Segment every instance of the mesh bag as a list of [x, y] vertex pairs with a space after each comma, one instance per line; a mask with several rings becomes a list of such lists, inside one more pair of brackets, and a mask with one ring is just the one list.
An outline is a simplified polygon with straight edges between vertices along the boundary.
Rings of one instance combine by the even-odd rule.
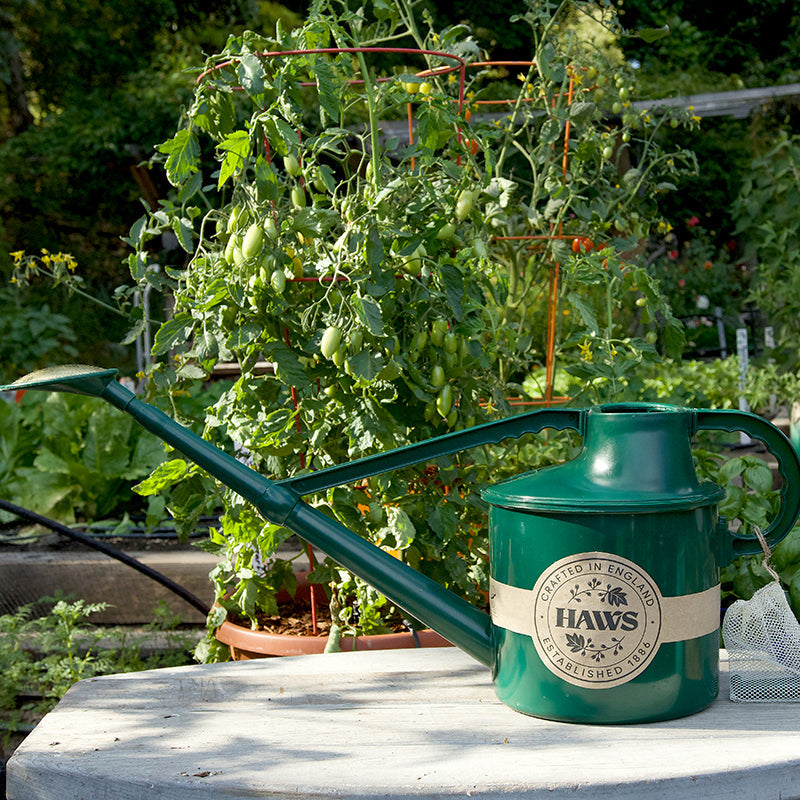
[[764, 565], [775, 579], [757, 591], [749, 601], [738, 600], [726, 611], [722, 628], [723, 640], [729, 656], [730, 700], [741, 702], [800, 702], [800, 626], [789, 605], [778, 576], [768, 563], [770, 553], [761, 533], [756, 530], [765, 552]]

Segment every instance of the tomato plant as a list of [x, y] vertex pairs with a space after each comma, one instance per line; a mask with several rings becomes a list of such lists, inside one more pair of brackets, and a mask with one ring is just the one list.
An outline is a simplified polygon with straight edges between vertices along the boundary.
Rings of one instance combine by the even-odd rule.
[[[174, 315], [156, 334], [150, 389], [166, 393], [209, 378], [219, 361], [236, 362], [241, 377], [205, 415], [205, 435], [225, 446], [237, 441], [257, 470], [277, 480], [464, 428], [510, 412], [507, 396], [520, 393], [528, 371], [543, 358], [543, 286], [552, 264], [599, 256], [594, 242], [627, 242], [646, 231], [640, 200], [668, 168], [643, 159], [636, 174], [621, 179], [602, 151], [614, 141], [594, 96], [584, 94], [574, 108], [567, 107], [567, 64], [599, 59], [594, 49], [567, 42], [543, 6], [519, 22], [537, 27], [536, 63], [548, 65], [524, 75], [511, 120], [495, 120], [476, 113], [482, 71], [465, 87], [476, 105], [464, 109], [459, 86], [434, 72], [452, 63], [434, 56], [421, 65], [432, 78], [413, 81], [410, 74], [378, 75], [361, 47], [392, 43], [407, 35], [424, 51], [435, 39], [405, 0], [354, 16], [337, 0], [319, 0], [304, 27], [267, 37], [248, 31], [208, 58], [179, 131], [157, 148], [176, 199], [146, 216], [132, 229], [130, 271], [142, 288], [149, 279], [172, 287]], [[479, 604], [487, 587], [485, 519], [479, 499], [481, 485], [515, 473], [520, 465], [503, 444], [501, 459], [492, 452], [458, 454], [412, 469], [323, 492], [310, 500], [373, 542]], [[276, 553], [289, 531], [259, 518], [244, 502], [225, 491], [225, 513], [213, 543], [223, 558], [214, 578], [221, 608], [254, 617], [257, 609], [274, 609], [275, 593], [291, 569]], [[332, 591], [337, 624], [350, 631], [382, 631], [386, 602], [326, 560], [313, 576]], [[174, 232], [186, 254], [185, 268], [157, 276], [145, 269], [148, 247], [167, 231]], [[414, 95], [415, 138], [402, 146], [379, 136], [381, 119], [404, 119]], [[176, 471], [176, 513], [193, 514], [195, 470]], [[462, 30], [435, 40], [479, 60]], [[555, 452], [520, 444], [527, 469]], [[569, 170], [564, 171], [561, 139], [570, 121]], [[333, 57], [313, 52], [331, 42], [347, 50]], [[609, 280], [618, 278], [614, 260], [603, 249]], [[538, 249], [516, 241], [521, 234], [537, 237]], [[282, 59], [259, 55], [278, 51], [295, 53]], [[572, 254], [569, 237], [581, 242]]]

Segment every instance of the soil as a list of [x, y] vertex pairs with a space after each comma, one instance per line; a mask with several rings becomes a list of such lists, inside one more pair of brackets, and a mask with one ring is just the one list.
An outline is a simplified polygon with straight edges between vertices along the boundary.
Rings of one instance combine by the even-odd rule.
[[[314, 635], [311, 603], [309, 598], [302, 598], [298, 597], [280, 603], [281, 615], [271, 616], [261, 613], [257, 615], [257, 629], [273, 634], [288, 635], [318, 636], [327, 637], [330, 631], [332, 624], [327, 600], [324, 596], [324, 592], [320, 591], [323, 601], [317, 600], [316, 607], [316, 615], [317, 633]], [[250, 624], [237, 620], [233, 620], [240, 624]]]
[[[316, 636], [327, 637], [332, 626], [328, 601], [323, 590], [319, 587], [316, 608], [317, 633], [313, 633], [313, 624], [311, 604], [309, 596], [301, 596], [300, 590], [295, 598], [289, 598], [279, 601], [280, 615], [272, 616], [258, 612], [256, 616], [256, 630], [278, 635]], [[409, 629], [398, 613], [396, 619], [385, 622], [390, 632], [408, 632]], [[228, 619], [235, 624], [251, 628], [250, 621], [229, 612]]]

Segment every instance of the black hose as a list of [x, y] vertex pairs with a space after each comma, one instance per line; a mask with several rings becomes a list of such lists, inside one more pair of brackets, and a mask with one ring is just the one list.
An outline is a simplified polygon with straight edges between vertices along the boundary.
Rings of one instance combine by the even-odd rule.
[[130, 567], [163, 586], [206, 615], [210, 612], [209, 606], [183, 587], [176, 583], [166, 576], [123, 552], [105, 543], [73, 530], [59, 522], [49, 519], [29, 510], [0, 499], [0, 508], [9, 512], [21, 518], [40, 525], [111, 557]]

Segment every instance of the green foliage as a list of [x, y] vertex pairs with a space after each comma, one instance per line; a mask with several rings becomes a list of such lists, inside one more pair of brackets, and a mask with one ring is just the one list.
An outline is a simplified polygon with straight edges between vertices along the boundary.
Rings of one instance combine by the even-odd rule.
[[[116, 628], [97, 628], [88, 621], [90, 616], [106, 608], [107, 604], [57, 598], [43, 598], [42, 602], [51, 604], [50, 611], [39, 617], [32, 617], [31, 606], [23, 606], [14, 613], [0, 616], [0, 712], [6, 736], [49, 711], [76, 681], [101, 675], [191, 664], [192, 635], [177, 630], [178, 621], [161, 601], [148, 628], [137, 636]], [[163, 644], [149, 654], [142, 652], [148, 638], [154, 634], [162, 636]]]
[[35, 305], [23, 302], [18, 291], [0, 285], [0, 304], [3, 310], [0, 316], [0, 382], [7, 383], [24, 374], [47, 364], [64, 363], [74, 359], [77, 352], [74, 343], [77, 337], [72, 324], [66, 316], [52, 312], [47, 304]]
[[[654, 120], [632, 112], [627, 98], [630, 79], [567, 26], [569, 2], [553, 16], [534, 3], [515, 22], [536, 42], [535, 66], [498, 85], [489, 69], [470, 70], [463, 96], [455, 73], [436, 73], [422, 90], [416, 71], [447, 65], [447, 59], [407, 59], [380, 74], [363, 53], [264, 57], [261, 52], [389, 45], [408, 39], [422, 49], [444, 49], [478, 62], [482, 57], [464, 28], [425, 31], [410, 2], [378, 6], [373, 17], [332, 1], [317, 3], [303, 28], [269, 38], [248, 31], [208, 59], [181, 127], [156, 149], [174, 194], [134, 224], [126, 241], [136, 250], [127, 261], [136, 284], [163, 286], [165, 275], [147, 269], [149, 251], [165, 231], [175, 235], [186, 255], [186, 266], [166, 271], [175, 299], [174, 315], [156, 333], [154, 354], [173, 356], [151, 370], [153, 391], [164, 392], [205, 378], [218, 360], [237, 360], [243, 375], [205, 414], [205, 437], [232, 452], [241, 451], [262, 474], [279, 479], [473, 425], [511, 411], [505, 399], [544, 352], [545, 283], [554, 261], [565, 265], [573, 255], [572, 236], [591, 234], [605, 249], [572, 261], [571, 304], [577, 311], [568, 350], [590, 335], [611, 346], [630, 338], [617, 365], [658, 357], [654, 347], [627, 329], [641, 323], [634, 298], [641, 296], [665, 347], [673, 353], [681, 336], [653, 281], [637, 266], [626, 274], [621, 253], [632, 250], [656, 221], [656, 195], [669, 189], [671, 177], [694, 164], [690, 152], [664, 153], [652, 137], [668, 121], [692, 127], [691, 117], [672, 113]], [[482, 602], [486, 583], [486, 528], [480, 487], [528, 467], [570, 455], [572, 441], [532, 437], [524, 442], [439, 459], [436, 463], [330, 490], [310, 501], [402, 560], [470, 599]], [[146, 496], [168, 491], [171, 510], [189, 522], [222, 491], [226, 513], [207, 545], [222, 559], [213, 575], [222, 607], [253, 618], [257, 609], [275, 610], [275, 593], [292, 572], [275, 554], [289, 531], [259, 519], [251, 507], [178, 458], [163, 464], [136, 489]], [[391, 609], [382, 598], [326, 560], [312, 578], [331, 587], [338, 632], [382, 630]], [[380, 139], [378, 120], [405, 119], [410, 105], [416, 123], [413, 144]], [[508, 118], [481, 118], [477, 103], [502, 91], [510, 101]], [[622, 130], [610, 127], [600, 108], [611, 102], [626, 103]], [[602, 330], [581, 290], [625, 318], [604, 317]], [[640, 293], [608, 300], [625, 281], [638, 281]], [[562, 146], [567, 129], [571, 162], [565, 176]], [[570, 82], [576, 89], [575, 103], [567, 102]]]
[[624, 24], [631, 29], [668, 26], [668, 35], [654, 42], [631, 38], [623, 43], [627, 58], [636, 58], [648, 82], [663, 90], [661, 96], [673, 93], [688, 94], [767, 85], [796, 80], [797, 40], [789, 34], [797, 25], [797, 12], [792, 3], [735, 0], [721, 13], [719, 7], [680, 0], [657, 4], [643, 0], [626, 0], [623, 12]]
[[768, 322], [775, 327], [777, 349], [781, 365], [795, 372], [800, 364], [800, 349], [797, 344], [800, 333], [800, 224], [793, 210], [800, 199], [800, 138], [783, 136], [771, 150], [754, 160], [734, 206], [734, 212], [738, 232], [745, 238], [757, 259], [757, 274], [752, 289], [752, 298], [767, 316]]
[[[26, 0], [5, 5], [0, 12], [0, 103], [0, 282], [12, 267], [9, 251], [68, 248], [80, 263], [88, 292], [110, 304], [113, 290], [127, 278], [120, 264], [125, 250], [120, 241], [131, 219], [140, 213], [140, 192], [149, 200], [168, 191], [167, 183], [147, 186], [149, 176], [140, 168], [133, 177], [132, 170], [173, 127], [191, 93], [193, 79], [186, 68], [223, 44], [231, 27], [262, 26], [269, 30], [279, 18], [288, 27], [300, 23], [296, 15], [277, 3], [235, 0], [219, 3], [202, 0], [189, 4], [163, 0], [117, 3]], [[76, 346], [86, 363], [102, 363], [112, 357], [115, 364], [132, 371], [133, 357], [117, 344], [126, 334], [124, 322], [68, 293], [54, 292], [46, 282], [36, 281], [23, 300], [35, 306], [47, 303], [54, 312], [69, 317], [77, 332]], [[164, 263], [170, 263], [170, 252], [154, 253]], [[158, 307], [160, 295], [153, 294], [153, 309]]]
[[20, 403], [0, 402], [0, 494], [9, 501], [64, 522], [72, 522], [79, 518], [94, 520], [121, 513], [129, 507], [133, 498], [131, 485], [149, 473], [164, 457], [164, 446], [110, 406], [75, 395], [50, 394], [45, 401], [25, 394]]
[[[645, 268], [623, 263], [611, 247], [598, 251], [577, 253], [567, 262], [565, 270], [566, 301], [576, 312], [571, 334], [561, 343], [565, 351], [577, 346], [581, 358], [564, 369], [577, 380], [567, 390], [575, 403], [580, 404], [640, 399], [644, 385], [639, 373], [644, 364], [661, 364], [661, 359], [656, 348], [656, 319], [662, 332], [663, 348], [671, 358], [680, 357], [684, 341], [683, 327], [673, 315], [658, 286]], [[650, 329], [641, 335], [625, 335], [632, 329], [643, 325]], [[631, 309], [639, 311], [632, 320]]]

